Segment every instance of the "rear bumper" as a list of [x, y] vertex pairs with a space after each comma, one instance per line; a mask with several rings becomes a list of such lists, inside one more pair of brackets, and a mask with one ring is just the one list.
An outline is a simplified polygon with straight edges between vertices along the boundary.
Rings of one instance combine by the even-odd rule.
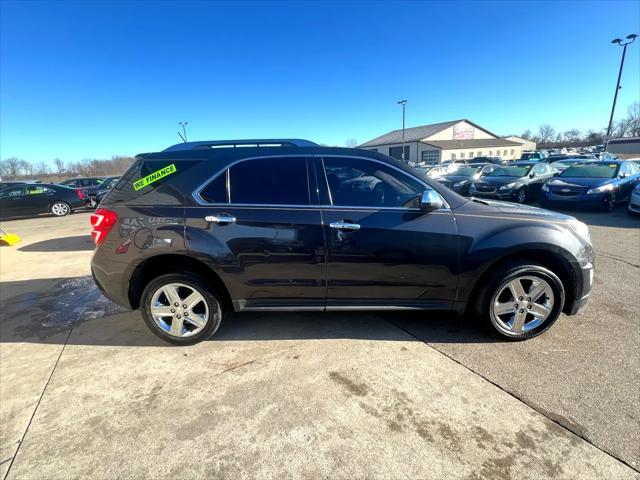
[[122, 286], [128, 285], [124, 272], [117, 263], [113, 262], [106, 268], [96, 261], [94, 253], [94, 257], [91, 262], [91, 274], [98, 288], [106, 298], [119, 305], [128, 309], [132, 309], [128, 295], [128, 290]]

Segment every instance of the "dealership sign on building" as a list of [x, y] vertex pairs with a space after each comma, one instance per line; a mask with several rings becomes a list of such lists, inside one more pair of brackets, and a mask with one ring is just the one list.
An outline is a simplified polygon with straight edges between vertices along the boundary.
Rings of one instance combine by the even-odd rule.
[[474, 128], [469, 125], [460, 124], [462, 125], [455, 125], [453, 128], [453, 140], [459, 140], [474, 139]]

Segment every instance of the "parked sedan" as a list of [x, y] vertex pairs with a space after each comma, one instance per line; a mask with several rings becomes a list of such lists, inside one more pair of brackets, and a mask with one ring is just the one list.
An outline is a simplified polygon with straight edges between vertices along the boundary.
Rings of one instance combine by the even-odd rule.
[[627, 161], [614, 161], [610, 162], [584, 162], [576, 164], [566, 169], [557, 177], [543, 186], [541, 194], [540, 202], [543, 207], [584, 207], [601, 208], [607, 211], [613, 211], [616, 204], [628, 200], [634, 187], [640, 182], [640, 169], [635, 163]]
[[497, 165], [482, 163], [480, 164], [471, 164], [464, 166], [462, 166], [452, 173], [437, 178], [438, 182], [462, 195], [468, 196], [471, 184], [476, 180], [498, 168]]
[[85, 197], [82, 191], [59, 185], [47, 184], [26, 184], [11, 187], [0, 190], [0, 218], [6, 218], [20, 216], [30, 216], [42, 213], [50, 213], [56, 216], [64, 216], [85, 205]]
[[84, 177], [80, 178], [67, 179], [59, 184], [72, 188], [82, 190], [85, 196], [86, 200], [86, 204], [89, 204], [91, 197], [96, 195], [102, 184], [108, 177]]
[[631, 194], [627, 208], [627, 212], [631, 215], [635, 216], [636, 215], [640, 215], [640, 182], [634, 188]]
[[528, 199], [537, 198], [542, 185], [555, 175], [558, 171], [548, 163], [528, 162], [515, 162], [507, 166], [500, 166], [480, 179], [472, 183], [469, 189], [469, 195], [478, 197], [516, 201], [524, 204]]
[[99, 185], [98, 190], [93, 193], [89, 195], [89, 204], [92, 208], [96, 208], [100, 202], [106, 195], [116, 184], [120, 177], [107, 177], [104, 182]]

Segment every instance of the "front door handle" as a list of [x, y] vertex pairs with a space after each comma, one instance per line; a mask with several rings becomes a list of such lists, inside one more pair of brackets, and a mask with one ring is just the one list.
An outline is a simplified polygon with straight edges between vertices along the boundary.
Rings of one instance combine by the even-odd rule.
[[359, 230], [361, 225], [357, 224], [343, 221], [339, 221], [339, 222], [330, 223], [330, 227], [335, 229], [344, 230]]
[[217, 215], [206, 216], [204, 221], [220, 224], [226, 224], [235, 223], [237, 219], [233, 216], [226, 214], [221, 214]]

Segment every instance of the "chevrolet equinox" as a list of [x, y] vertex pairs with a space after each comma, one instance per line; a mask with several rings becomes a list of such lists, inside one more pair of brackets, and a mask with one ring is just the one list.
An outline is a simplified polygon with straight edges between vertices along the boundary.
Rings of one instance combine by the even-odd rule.
[[149, 329], [161, 338], [175, 344], [191, 344], [207, 339], [217, 331], [226, 311], [448, 310], [480, 318], [496, 335], [512, 341], [534, 337], [549, 329], [562, 312], [573, 316], [587, 300], [593, 281], [594, 258], [587, 226], [570, 216], [506, 202], [467, 199], [390, 157], [368, 150], [320, 146], [304, 139], [187, 142], [158, 153], [141, 154], [102, 201], [91, 220], [96, 247], [91, 266], [95, 282], [108, 298], [125, 307], [140, 310]]

